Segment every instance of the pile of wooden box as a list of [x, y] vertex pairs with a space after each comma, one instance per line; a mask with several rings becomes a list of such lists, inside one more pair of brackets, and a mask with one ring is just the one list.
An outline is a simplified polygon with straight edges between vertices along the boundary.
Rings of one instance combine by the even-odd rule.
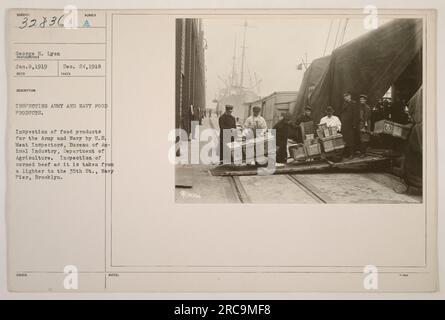
[[343, 149], [345, 147], [345, 143], [342, 135], [338, 133], [338, 128], [334, 126], [328, 128], [326, 124], [318, 125], [317, 134], [323, 148], [323, 153], [328, 153]]
[[309, 122], [304, 122], [300, 123], [300, 126], [303, 139], [309, 134], [314, 134], [314, 122], [312, 121], [307, 121]]
[[312, 121], [308, 122], [304, 122], [300, 124], [301, 130], [302, 130], [303, 142], [307, 157], [311, 157], [309, 158], [315, 157], [321, 155], [321, 148], [318, 139], [315, 137], [314, 122]]
[[383, 120], [376, 122], [374, 125], [374, 133], [391, 135], [392, 136], [406, 140], [408, 136], [410, 128], [406, 126], [387, 120]]
[[339, 129], [335, 126], [329, 127], [328, 128], [326, 124], [319, 124], [317, 130], [317, 136], [320, 138], [325, 138], [339, 135], [338, 130]]
[[321, 148], [320, 144], [318, 140], [315, 136], [314, 129], [314, 124], [311, 120], [310, 122], [304, 122], [300, 124], [301, 131], [303, 139], [303, 143], [294, 144], [289, 147], [289, 152], [292, 157], [296, 160], [305, 160], [309, 158], [313, 158], [321, 155]]
[[321, 150], [320, 143], [315, 140], [310, 142], [307, 141], [303, 144], [300, 143], [289, 146], [289, 152], [292, 158], [299, 161], [304, 160], [310, 159], [321, 155]]
[[304, 140], [304, 144], [306, 151], [307, 155], [310, 157], [321, 155], [321, 148], [318, 139], [314, 138], [313, 139], [313, 134], [311, 139], [310, 137]]
[[[263, 156], [267, 157], [269, 150], [269, 146], [273, 140], [273, 145], [275, 145], [275, 136], [272, 135], [271, 132], [267, 131], [261, 136], [254, 138], [246, 139], [246, 136], [237, 136], [233, 142], [229, 142], [225, 145], [230, 149], [232, 153], [232, 157], [235, 158], [236, 153], [237, 154], [242, 156], [242, 163], [248, 163], [258, 160], [257, 157]], [[249, 158], [246, 151], [248, 147], [252, 153]], [[256, 151], [254, 151], [258, 148], [262, 148], [262, 152]]]
[[321, 143], [323, 147], [323, 152], [327, 153], [332, 152], [343, 149], [345, 145], [342, 135], [338, 134], [340, 135], [323, 138], [320, 138]]
[[291, 145], [289, 148], [290, 155], [296, 160], [305, 160], [309, 158], [315, 158], [322, 155], [322, 153], [329, 154], [342, 150], [345, 146], [342, 134], [338, 133], [338, 127], [329, 127], [325, 124], [318, 125], [316, 130], [314, 130], [313, 122], [307, 122], [300, 125], [303, 137], [303, 143]]

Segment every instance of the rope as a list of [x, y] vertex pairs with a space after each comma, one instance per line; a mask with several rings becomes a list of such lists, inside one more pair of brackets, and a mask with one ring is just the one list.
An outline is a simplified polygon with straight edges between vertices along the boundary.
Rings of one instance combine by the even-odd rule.
[[327, 48], [328, 42], [330, 38], [331, 31], [333, 23], [333, 20], [331, 20], [329, 28], [328, 34], [325, 45], [323, 53], [322, 57], [323, 56], [324, 56], [326, 52]]
[[343, 45], [344, 41], [344, 38], [348, 22], [349, 18], [346, 18], [345, 24], [344, 27], [341, 41], [341, 45]]
[[336, 34], [334, 43], [333, 50], [336, 48], [337, 41], [338, 35], [340, 28], [341, 24], [341, 20], [339, 20], [339, 24], [338, 25]]

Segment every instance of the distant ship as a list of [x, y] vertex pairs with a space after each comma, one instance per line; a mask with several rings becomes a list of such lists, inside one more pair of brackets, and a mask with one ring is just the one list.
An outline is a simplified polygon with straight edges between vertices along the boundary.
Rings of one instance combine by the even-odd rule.
[[245, 71], [244, 73], [245, 65], [246, 33], [248, 25], [246, 20], [244, 26], [243, 44], [242, 47], [240, 73], [237, 72], [236, 59], [236, 38], [235, 40], [232, 70], [231, 74], [227, 78], [218, 77], [224, 84], [224, 88], [220, 89], [217, 98], [213, 101], [217, 103], [216, 108], [217, 113], [224, 113], [225, 109], [225, 105], [229, 105], [233, 106], [233, 116], [243, 122], [249, 115], [249, 110], [246, 106], [246, 102], [251, 102], [259, 99], [259, 87], [261, 80], [257, 79], [255, 72], [254, 85], [252, 79], [250, 72], [248, 70], [250, 85], [245, 87]]

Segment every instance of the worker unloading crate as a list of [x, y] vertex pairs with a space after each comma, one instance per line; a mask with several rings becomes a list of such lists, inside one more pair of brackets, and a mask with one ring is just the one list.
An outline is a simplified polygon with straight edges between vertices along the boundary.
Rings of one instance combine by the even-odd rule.
[[[253, 114], [246, 119], [244, 126], [245, 129], [250, 131], [251, 136], [255, 139], [265, 138], [263, 137], [267, 129], [267, 124], [264, 118], [260, 114], [261, 108], [255, 105], [252, 109]], [[257, 143], [253, 143], [253, 159], [248, 159], [249, 164], [253, 165], [258, 164], [262, 165], [267, 164], [267, 160], [262, 157], [258, 157], [257, 152]]]
[[303, 143], [306, 134], [310, 134], [314, 133], [314, 124], [312, 116], [312, 109], [310, 106], [306, 105], [303, 112], [296, 120], [292, 125], [296, 130], [296, 141], [299, 143]]
[[323, 150], [325, 157], [336, 162], [342, 159], [343, 152], [345, 145], [342, 134], [339, 133], [341, 130], [342, 125], [340, 119], [334, 115], [334, 110], [330, 105], [325, 109], [326, 115], [320, 121], [317, 131], [317, 135], [320, 140]]
[[[322, 152], [320, 144], [317, 137], [315, 137], [314, 122], [312, 121], [308, 121], [299, 123], [300, 131], [300, 135], [302, 139], [302, 143], [292, 144], [294, 145], [289, 146], [289, 152], [294, 159], [294, 160], [301, 161], [313, 160], [315, 158], [319, 158]], [[308, 120], [310, 116], [310, 107], [307, 107], [309, 112], [305, 114], [306, 120]], [[300, 116], [300, 120], [302, 119]]]

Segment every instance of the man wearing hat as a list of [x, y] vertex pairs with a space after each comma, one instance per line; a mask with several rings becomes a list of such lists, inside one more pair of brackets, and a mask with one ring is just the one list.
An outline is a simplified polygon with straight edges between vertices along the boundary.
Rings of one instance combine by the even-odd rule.
[[[258, 106], [254, 106], [252, 109], [253, 115], [249, 116], [246, 120], [244, 126], [245, 129], [253, 131], [251, 133], [254, 138], [256, 138], [262, 136], [265, 131], [266, 129], [267, 131], [267, 124], [265, 120], [260, 114], [261, 108]], [[257, 154], [256, 147], [256, 143], [254, 146], [254, 157], [256, 160]], [[250, 164], [254, 164], [257, 162], [253, 159]]]
[[298, 125], [301, 123], [306, 122], [313, 121], [312, 114], [312, 108], [308, 105], [307, 104], [304, 108], [304, 112], [296, 119], [296, 124]]
[[279, 120], [272, 129], [275, 129], [276, 139], [276, 163], [287, 163], [287, 142], [289, 137], [290, 125], [291, 116], [289, 112], [285, 112], [280, 115]]
[[344, 153], [345, 157], [351, 157], [352, 155], [360, 145], [360, 106], [356, 101], [352, 100], [352, 96], [351, 92], [347, 91], [343, 94], [344, 102], [342, 108], [342, 112], [340, 118], [342, 125], [342, 133], [345, 144]]
[[[295, 132], [297, 141], [302, 143], [304, 139], [300, 126], [301, 123], [309, 122], [313, 122], [312, 113], [312, 108], [308, 105], [306, 105], [302, 114], [299, 116], [297, 118], [291, 125], [294, 128]], [[312, 133], [314, 132], [310, 132], [308, 133]]]
[[253, 115], [249, 116], [246, 120], [244, 126], [245, 128], [254, 130], [254, 134], [255, 136], [257, 130], [266, 130], [267, 128], [267, 124], [265, 120], [260, 114], [261, 108], [258, 106], [254, 106], [252, 109]]
[[320, 124], [326, 124], [327, 127], [337, 127], [337, 131], [341, 131], [341, 122], [339, 118], [337, 116], [333, 115], [334, 111], [333, 107], [332, 106], [328, 106], [325, 111], [326, 112], [326, 116], [322, 118], [321, 117]]
[[234, 140], [232, 137], [230, 141], [224, 141], [224, 133], [223, 135], [224, 130], [231, 130], [236, 129], [236, 122], [235, 118], [232, 114], [233, 108], [234, 107], [230, 105], [226, 105], [225, 108], [225, 113], [221, 115], [219, 119], [220, 135], [220, 160], [222, 163], [224, 156], [224, 149], [228, 147], [225, 145], [229, 142]]
[[372, 112], [370, 107], [367, 103], [368, 98], [366, 94], [360, 94], [359, 99], [360, 97], [360, 150], [361, 156], [365, 156], [368, 146], [370, 140], [371, 122], [371, 114]]

